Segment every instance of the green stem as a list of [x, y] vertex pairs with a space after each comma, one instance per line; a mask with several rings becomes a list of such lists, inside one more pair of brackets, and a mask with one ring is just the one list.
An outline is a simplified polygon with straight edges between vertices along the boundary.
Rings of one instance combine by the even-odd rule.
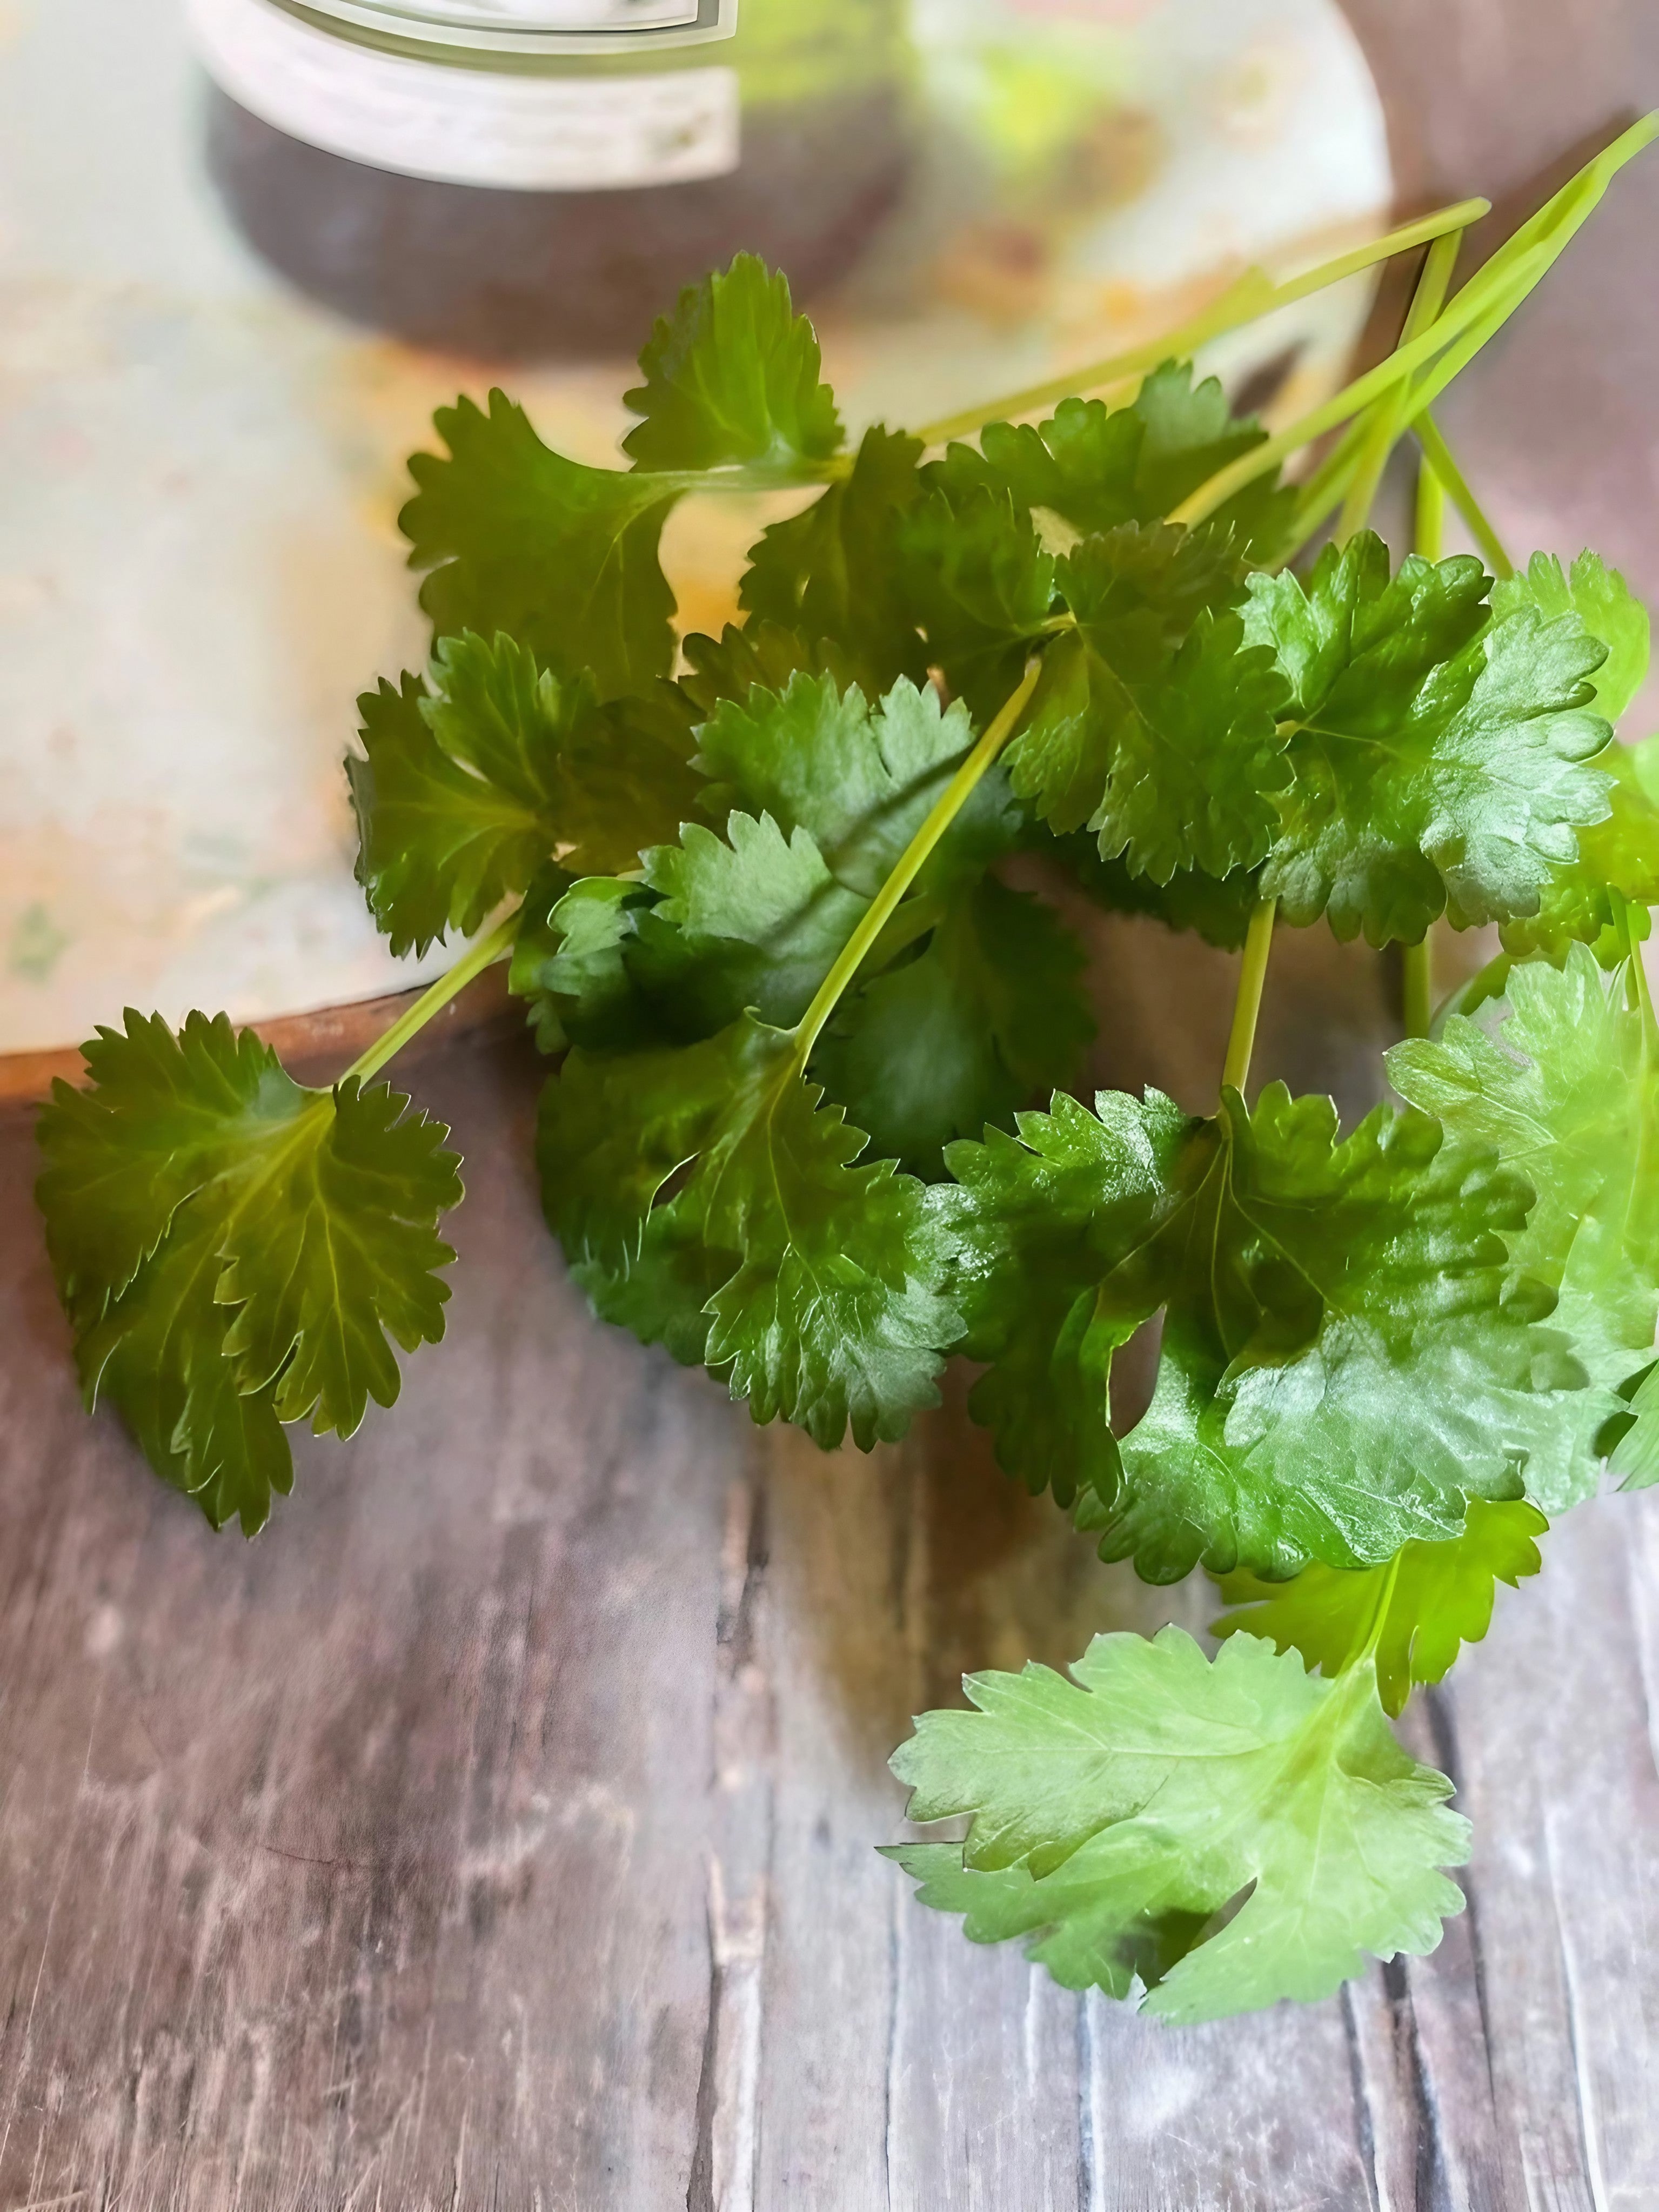
[[472, 945], [457, 964], [439, 979], [381, 1035], [338, 1079], [342, 1083], [355, 1079], [365, 1085], [474, 978], [510, 952], [519, 927], [522, 908], [517, 909], [486, 937]]
[[1242, 489], [1309, 443], [1353, 416], [1407, 379], [1424, 375], [1411, 394], [1409, 413], [1413, 418], [1430, 405], [1498, 330], [1547, 273], [1601, 199], [1614, 173], [1659, 134], [1659, 112], [1632, 125], [1565, 186], [1456, 295], [1426, 331], [1276, 437], [1270, 439], [1218, 474], [1173, 511], [1170, 520], [1190, 525], [1204, 520]]
[[1030, 661], [1021, 683], [977, 742], [927, 816], [842, 951], [794, 1031], [794, 1061], [799, 1069], [805, 1066], [823, 1029], [923, 866], [984, 775], [1012, 737], [1036, 687], [1041, 670], [1041, 661]]
[[1208, 341], [1336, 283], [1382, 261], [1468, 226], [1491, 210], [1489, 202], [1476, 198], [1444, 208], [1284, 283], [1275, 284], [1258, 268], [1249, 269], [1200, 314], [1150, 343], [927, 425], [916, 433], [928, 446], [975, 433], [991, 421], [1027, 414], [1063, 398], [1146, 374], [1168, 358], [1187, 355]]
[[[1554, 256], [1540, 246], [1521, 264], [1513, 295], [1505, 295], [1501, 316], [1472, 285], [1464, 289], [1429, 330], [1273, 438], [1258, 446], [1213, 477], [1170, 513], [1170, 521], [1191, 526], [1204, 520], [1258, 477], [1277, 468], [1297, 451], [1358, 415], [1374, 402], [1448, 352], [1449, 341], [1478, 325], [1483, 344], [1551, 265]], [[1459, 350], [1464, 366], [1478, 346]]]
[[[1397, 386], [1373, 410], [1364, 436], [1356, 469], [1344, 502], [1336, 534], [1338, 544], [1343, 544], [1365, 526], [1391, 456], [1402, 431], [1407, 408], [1405, 387]], [[1435, 322], [1442, 311], [1464, 235], [1462, 232], [1450, 232], [1437, 240], [1430, 248], [1401, 331], [1401, 343], [1411, 343]]]
[[1420, 943], [1401, 945], [1403, 1026], [1407, 1037], [1425, 1038], [1430, 1035], [1433, 1019], [1432, 945], [1431, 931], [1426, 931]]
[[1261, 901], [1253, 914], [1248, 931], [1222, 1079], [1222, 1089], [1243, 1092], [1249, 1076], [1276, 915], [1276, 900]]
[[1437, 562], [1443, 557], [1446, 504], [1444, 482], [1425, 455], [1419, 467], [1416, 488], [1414, 544], [1416, 551], [1425, 559]]
[[[1426, 409], [1417, 416], [1413, 427], [1425, 464], [1423, 475], [1437, 484], [1456, 506], [1496, 576], [1504, 580], [1515, 575], [1515, 566], [1495, 529], [1474, 494], [1437, 425]], [[1422, 482], [1419, 477], [1419, 501]]]

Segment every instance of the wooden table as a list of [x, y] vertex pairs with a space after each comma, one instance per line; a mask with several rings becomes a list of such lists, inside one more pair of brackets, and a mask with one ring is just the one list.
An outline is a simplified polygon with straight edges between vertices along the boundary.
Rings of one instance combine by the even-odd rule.
[[[974, 1950], [873, 1852], [900, 1832], [901, 1794], [884, 1767], [912, 1711], [951, 1697], [963, 1667], [1066, 1661], [1099, 1628], [1205, 1620], [1204, 1592], [1157, 1593], [1097, 1565], [1054, 1509], [1007, 1486], [956, 1404], [870, 1461], [753, 1428], [714, 1386], [591, 1322], [538, 1221], [527, 1152], [536, 1066], [515, 1041], [443, 1047], [410, 1073], [469, 1157], [452, 1334], [412, 1365], [403, 1403], [345, 1449], [300, 1446], [298, 1493], [260, 1544], [220, 1538], [146, 1474], [114, 1423], [80, 1413], [30, 1205], [32, 1141], [15, 1116], [0, 1135], [0, 2209], [526, 2208], [542, 2212], [878, 2212], [1381, 2211], [1385, 2207], [1659, 2212], [1658, 1506], [1618, 1498], [1581, 1510], [1548, 1539], [1547, 1571], [1405, 1724], [1413, 1747], [1453, 1774], [1478, 1835], [1464, 1914], [1435, 1958], [1378, 1968], [1328, 2004], [1179, 2033], [1057, 1990], [1012, 1951]], [[1592, 536], [1659, 595], [1659, 405], [1653, 375], [1659, 167], [1635, 175], [1447, 418], [1503, 521], [1568, 551]], [[1636, 14], [1554, 1], [1523, 68], [1497, 0], [1367, 0], [1364, 25], [1396, 83], [1409, 31], [1492, 77], [1492, 109], [1460, 140], [1442, 103], [1411, 158], [1425, 193], [1522, 178], [1640, 91]], [[1137, 925], [1099, 928], [1103, 1080], [1158, 1080], [1200, 1104], [1220, 1055], [1231, 964], [1185, 965], [1173, 1036], [1168, 945]], [[1379, 963], [1309, 936], [1277, 956], [1258, 1064], [1357, 1107], [1389, 1020]]]

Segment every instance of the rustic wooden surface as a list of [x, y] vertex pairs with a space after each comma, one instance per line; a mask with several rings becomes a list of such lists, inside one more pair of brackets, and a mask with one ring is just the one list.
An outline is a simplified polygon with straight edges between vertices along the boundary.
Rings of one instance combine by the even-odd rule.
[[[1154, 1593], [1097, 1564], [1050, 1506], [1014, 1494], [955, 1405], [869, 1462], [752, 1428], [714, 1386], [591, 1322], [538, 1224], [526, 1150], [537, 1070], [517, 1043], [447, 1047], [415, 1073], [469, 1157], [452, 1334], [412, 1364], [404, 1401], [346, 1448], [300, 1444], [298, 1491], [258, 1545], [219, 1537], [147, 1475], [114, 1424], [81, 1415], [33, 1219], [27, 1124], [0, 1120], [0, 2212], [323, 2212], [369, 2207], [640, 2212], [1659, 2212], [1659, 1501], [1607, 1498], [1553, 1532], [1541, 1581], [1501, 1602], [1493, 1634], [1406, 1723], [1414, 1748], [1452, 1772], [1478, 1834], [1466, 1912], [1434, 1959], [1377, 1968], [1329, 2004], [1177, 2033], [1059, 1991], [1012, 1953], [974, 1950], [872, 1850], [902, 1831], [885, 1759], [915, 1710], [951, 1697], [963, 1668], [1073, 1656], [1097, 1628], [1204, 1620], [1201, 1592]], [[1506, 523], [1565, 552], [1594, 536], [1659, 594], [1659, 415], [1650, 362], [1659, 176], [1633, 177], [1450, 419]], [[1434, 107], [1435, 189], [1469, 189], [1489, 158], [1531, 173], [1499, 122], [1512, 100], [1541, 162], [1551, 116], [1570, 143], [1643, 91], [1624, 16], [1560, 1], [1530, 76], [1501, 41], [1508, 6], [1365, 0], [1376, 40], [1408, 30], [1490, 75], [1497, 108], [1463, 134]], [[1156, 934], [1126, 924], [1102, 931], [1103, 1076], [1202, 1100], [1218, 1057], [1231, 963], [1172, 966]], [[1258, 1065], [1357, 1107], [1389, 1018], [1378, 964], [1309, 938], [1276, 957]]]

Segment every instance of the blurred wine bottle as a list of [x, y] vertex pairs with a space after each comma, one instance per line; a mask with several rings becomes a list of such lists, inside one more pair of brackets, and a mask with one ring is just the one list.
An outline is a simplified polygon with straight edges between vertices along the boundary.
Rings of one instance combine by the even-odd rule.
[[678, 288], [745, 248], [786, 269], [802, 299], [846, 273], [900, 192], [907, 170], [911, 60], [902, 0], [188, 0], [209, 80], [208, 151], [212, 176], [246, 238], [296, 285], [349, 316], [421, 344], [489, 356], [574, 356], [632, 347]]

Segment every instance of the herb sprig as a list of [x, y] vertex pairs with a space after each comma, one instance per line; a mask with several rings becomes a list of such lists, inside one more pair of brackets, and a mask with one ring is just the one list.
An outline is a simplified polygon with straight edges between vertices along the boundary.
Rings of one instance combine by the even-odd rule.
[[[1433, 403], [1541, 278], [1657, 119], [1610, 146], [1460, 289], [1451, 284], [1468, 202], [1282, 286], [1253, 271], [1172, 339], [909, 434], [878, 425], [853, 446], [781, 276], [746, 256], [686, 293], [645, 347], [624, 471], [568, 461], [501, 392], [443, 411], [403, 520], [435, 636], [429, 667], [366, 694], [350, 776], [366, 898], [395, 951], [471, 938], [459, 962], [330, 1089], [306, 1090], [228, 1019], [128, 1018], [87, 1045], [88, 1089], [59, 1084], [41, 1118], [40, 1206], [88, 1402], [112, 1401], [163, 1478], [252, 1535], [293, 1481], [287, 1425], [349, 1434], [444, 1323], [442, 1216], [462, 1195], [448, 1132], [376, 1079], [465, 982], [500, 960], [550, 1058], [536, 1145], [547, 1218], [597, 1310], [829, 1446], [900, 1437], [958, 1354], [982, 1364], [969, 1403], [1008, 1470], [1155, 1583], [1208, 1569], [1227, 1607], [1214, 1660], [1182, 1632], [1099, 1638], [1071, 1672], [970, 1677], [971, 1711], [928, 1714], [894, 1760], [918, 1820], [968, 1816], [964, 1841], [900, 1845], [892, 1856], [977, 1941], [1022, 1937], [1052, 1972], [1188, 2021], [1332, 1990], [1371, 1954], [1427, 1952], [1462, 1898], [1443, 1871], [1467, 1854], [1449, 1783], [1403, 1753], [1388, 1720], [1487, 1630], [1496, 1588], [1535, 1574], [1547, 1523], [1614, 1471], [1633, 1486], [1659, 1478], [1659, 1035], [1638, 952], [1659, 889], [1659, 767], [1612, 736], [1647, 668], [1647, 615], [1597, 558], [1512, 564], [1433, 418]], [[1079, 946], [1054, 907], [1004, 880], [1004, 863], [1033, 850], [1095, 899], [1243, 950], [1218, 1109], [1196, 1117], [1158, 1094], [1068, 1095], [1091, 1030]], [[1275, 931], [1318, 926], [1403, 951], [1408, 1036], [1387, 1058], [1393, 1097], [1344, 1135], [1330, 1101], [1248, 1084]], [[1401, 343], [1389, 357], [1277, 435], [1238, 418], [1185, 356], [1209, 337], [1380, 259], [1428, 248]], [[789, 486], [817, 495], [751, 549], [738, 627], [679, 638], [658, 542], [679, 500]], [[1397, 563], [1366, 524], [1390, 452], [1409, 436], [1421, 454], [1417, 545]], [[1437, 1017], [1429, 954], [1435, 925], [1497, 927], [1500, 952]], [[1121, 1434], [1109, 1416], [1113, 1356], [1153, 1321], [1162, 1342], [1151, 1406]], [[1449, 498], [1485, 557], [1443, 556]], [[1280, 468], [1340, 433], [1297, 482]]]

